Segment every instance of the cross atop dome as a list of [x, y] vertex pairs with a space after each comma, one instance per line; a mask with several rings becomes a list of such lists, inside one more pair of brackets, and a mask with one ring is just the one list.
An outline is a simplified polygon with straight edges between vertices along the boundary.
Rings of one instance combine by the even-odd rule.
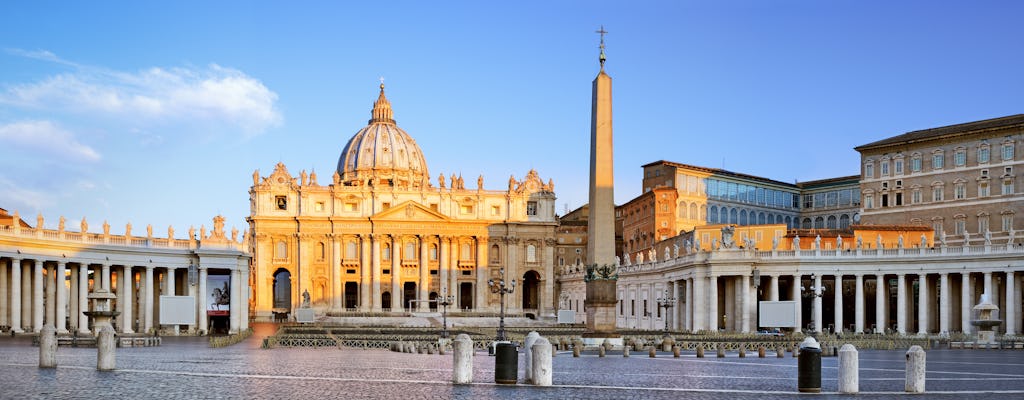
[[380, 93], [378, 98], [375, 102], [371, 114], [372, 118], [369, 121], [370, 124], [377, 123], [387, 123], [394, 124], [393, 113], [390, 104], [385, 95], [384, 90], [384, 78], [380, 77]]

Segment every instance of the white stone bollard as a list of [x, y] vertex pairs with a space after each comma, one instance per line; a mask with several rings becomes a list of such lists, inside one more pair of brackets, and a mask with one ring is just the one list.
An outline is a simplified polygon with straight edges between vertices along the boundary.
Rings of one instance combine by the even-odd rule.
[[859, 393], [859, 357], [857, 349], [851, 344], [844, 344], [838, 352], [838, 391], [841, 393]]
[[56, 368], [57, 364], [56, 354], [58, 345], [57, 347], [56, 329], [49, 325], [42, 327], [39, 336], [39, 368]]
[[473, 342], [467, 334], [459, 334], [453, 342], [453, 384], [471, 384], [473, 379], [472, 361], [473, 359]]
[[98, 356], [97, 361], [97, 370], [104, 371], [114, 370], [116, 367], [116, 340], [114, 331], [110, 325], [106, 325], [98, 332], [97, 341]]
[[926, 354], [920, 346], [916, 345], [910, 348], [906, 354], [906, 378], [905, 391], [911, 393], [925, 393], [926, 369]]
[[533, 356], [532, 348], [535, 343], [540, 337], [539, 333], [535, 331], [531, 331], [526, 336], [524, 340], [525, 375], [524, 380], [525, 383], [533, 383], [532, 366], [532, 354]]
[[531, 351], [532, 353], [532, 371], [531, 375], [533, 379], [532, 384], [539, 386], [551, 386], [553, 373], [552, 367], [553, 363], [552, 358], [552, 346], [546, 338], [540, 337], [534, 341]]

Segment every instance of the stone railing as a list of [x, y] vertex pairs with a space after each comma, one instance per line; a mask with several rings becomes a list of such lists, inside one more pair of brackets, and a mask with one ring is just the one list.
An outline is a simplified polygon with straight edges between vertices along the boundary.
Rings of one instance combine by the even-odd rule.
[[233, 241], [228, 238], [216, 240], [214, 239], [200, 240], [165, 238], [128, 236], [99, 233], [59, 231], [60, 230], [6, 226], [0, 226], [0, 236], [60, 242], [77, 245], [85, 244], [92, 245], [105, 245], [123, 247], [151, 248], [190, 249], [204, 248], [209, 249], [227, 249], [248, 252], [248, 244], [244, 241]]

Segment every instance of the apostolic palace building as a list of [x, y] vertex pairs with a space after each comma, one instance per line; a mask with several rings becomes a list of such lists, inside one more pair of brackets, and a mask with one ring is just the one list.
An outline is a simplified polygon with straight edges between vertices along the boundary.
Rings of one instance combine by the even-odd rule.
[[554, 231], [557, 224], [553, 182], [544, 182], [532, 169], [520, 180], [510, 176], [504, 189], [485, 189], [483, 175], [467, 187], [462, 176], [439, 174], [432, 183], [425, 155], [414, 139], [396, 124], [383, 84], [367, 125], [356, 132], [342, 149], [337, 166], [329, 182], [321, 186], [315, 173], [293, 176], [282, 163], [265, 177], [255, 171], [250, 196], [251, 214], [249, 221], [254, 235], [252, 277], [254, 318], [264, 319], [292, 311], [308, 292], [311, 305], [318, 313], [339, 316], [350, 315], [403, 316], [410, 312], [436, 309], [438, 296], [454, 296], [453, 307], [465, 313], [498, 313], [499, 297], [488, 288], [488, 280], [518, 281], [518, 287], [505, 302], [510, 312], [548, 318], [554, 316]]

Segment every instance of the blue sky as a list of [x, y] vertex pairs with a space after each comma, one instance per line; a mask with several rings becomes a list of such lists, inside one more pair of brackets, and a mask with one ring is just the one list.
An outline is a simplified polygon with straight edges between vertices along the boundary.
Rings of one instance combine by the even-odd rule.
[[789, 182], [858, 174], [856, 146], [909, 131], [1024, 112], [1022, 2], [771, 1], [559, 2], [80, 2], [58, 3], [42, 1], [0, 3], [0, 186], [0, 208], [19, 211], [32, 224], [40, 211], [52, 228], [63, 214], [72, 230], [84, 216], [95, 231], [107, 219], [117, 234], [130, 221], [138, 232], [151, 223], [158, 234], [173, 224], [180, 237], [189, 225], [210, 225], [213, 215], [224, 214], [228, 224], [244, 228], [253, 169], [266, 176], [280, 160], [294, 173], [315, 169], [322, 183], [328, 181], [344, 143], [366, 123], [382, 75], [398, 122], [423, 148], [431, 176], [461, 174], [470, 182], [483, 173], [487, 189], [502, 189], [510, 174], [520, 179], [531, 169], [555, 182], [559, 213], [586, 203], [591, 82], [597, 72], [597, 27], [605, 25], [609, 73], [614, 79], [616, 201], [620, 204], [640, 194], [641, 165], [661, 159], [736, 171]]

